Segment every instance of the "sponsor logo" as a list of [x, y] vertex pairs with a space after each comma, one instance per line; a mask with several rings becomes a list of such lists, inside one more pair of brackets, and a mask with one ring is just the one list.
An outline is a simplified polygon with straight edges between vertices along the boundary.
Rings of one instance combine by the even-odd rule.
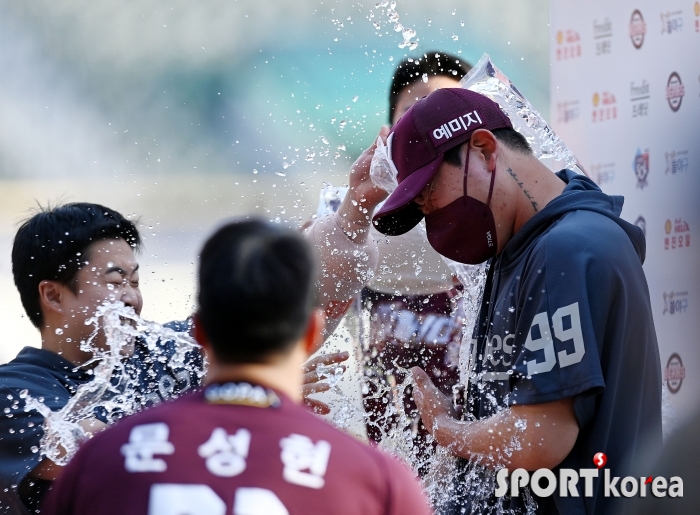
[[452, 138], [476, 129], [484, 125], [476, 109], [447, 122], [429, 132], [433, 143], [436, 147], [445, 143]]
[[650, 88], [648, 81], [645, 79], [640, 82], [631, 81], [630, 86], [630, 100], [632, 104], [632, 118], [636, 117], [647, 116], [649, 110]]
[[487, 231], [486, 235], [487, 239], [487, 243], [489, 247], [493, 247], [493, 241], [492, 236], [490, 231]]
[[565, 101], [563, 102], [558, 102], [557, 104], [558, 120], [557, 118], [558, 123], [568, 123], [576, 119], [580, 116], [580, 105], [579, 101]]
[[[510, 476], [510, 484], [508, 484], [509, 470], [505, 468], [500, 469], [496, 474], [496, 486], [495, 493], [496, 497], [501, 498], [510, 492], [511, 498], [517, 498], [520, 494], [520, 489], [528, 486], [535, 495], [542, 497], [549, 497], [558, 491], [561, 497], [580, 497], [578, 482], [583, 479], [583, 497], [594, 497], [594, 479], [600, 479], [599, 472], [603, 469], [603, 497], [647, 497], [647, 485], [651, 485], [649, 489], [652, 497], [683, 497], [683, 481], [681, 477], [674, 476], [667, 480], [664, 476], [635, 477], [629, 476], [622, 478], [611, 475], [610, 469], [604, 468], [607, 463], [607, 456], [600, 451], [592, 458], [596, 468], [585, 468], [577, 470], [563, 468], [558, 470], [558, 475], [550, 469], [539, 469], [531, 473], [521, 468], [515, 469]], [[542, 487], [542, 479], [546, 480]]]
[[669, 293], [663, 292], [664, 307], [661, 315], [671, 314], [669, 315], [674, 315], [678, 313], [686, 313], [688, 306], [688, 292], [671, 292]]
[[665, 152], [666, 166], [665, 174], [674, 174], [687, 171], [689, 168], [689, 150], [675, 151]]
[[604, 184], [613, 182], [615, 175], [615, 163], [603, 163], [591, 165], [590, 169], [591, 175], [598, 185], [602, 185]]
[[646, 239], [646, 221], [644, 217], [640, 215], [635, 221], [634, 224], [642, 230], [645, 237]]
[[642, 14], [639, 10], [635, 10], [632, 14], [629, 28], [630, 38], [634, 47], [639, 50], [643, 45], [646, 32], [646, 24], [643, 18]]
[[680, 108], [685, 91], [679, 75], [676, 72], [672, 72], [667, 82], [666, 93], [666, 97], [670, 107], [673, 112], [677, 112]]
[[556, 58], [558, 61], [572, 59], [581, 57], [581, 43], [580, 45], [581, 37], [577, 31], [570, 29], [557, 31], [556, 38], [557, 45], [556, 50]]
[[609, 120], [617, 118], [617, 108], [615, 95], [607, 91], [603, 91], [602, 93], [595, 92], [592, 98], [593, 109], [592, 112], [592, 121], [595, 123]]
[[601, 21], [595, 20], [594, 19], [593, 24], [594, 39], [596, 43], [596, 55], [611, 54], [611, 46], [613, 33], [612, 28], [612, 22], [607, 17]]
[[686, 221], [681, 218], [676, 218], [673, 222], [669, 219], [666, 220], [664, 228], [666, 236], [664, 238], [664, 246], [665, 250], [681, 248], [689, 248], [691, 241], [691, 237], [689, 225]]
[[664, 371], [664, 376], [669, 392], [675, 394], [680, 390], [683, 381], [685, 377], [685, 368], [680, 357], [677, 353], [673, 353], [669, 358], [667, 365]]
[[648, 185], [647, 179], [649, 172], [649, 150], [645, 148], [644, 152], [638, 149], [633, 162], [633, 168], [637, 181], [637, 187], [642, 189]]
[[677, 11], [671, 11], [661, 12], [660, 15], [662, 25], [661, 34], [666, 34], [670, 35], [676, 33], [681, 32], [683, 27], [683, 14], [681, 10]]

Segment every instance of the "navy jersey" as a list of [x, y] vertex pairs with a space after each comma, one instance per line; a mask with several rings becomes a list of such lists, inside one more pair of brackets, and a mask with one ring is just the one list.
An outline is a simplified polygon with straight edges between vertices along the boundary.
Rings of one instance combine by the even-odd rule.
[[[500, 255], [491, 265], [472, 352], [467, 417], [484, 419], [511, 405], [544, 403], [572, 397], [580, 434], [572, 450], [559, 467], [578, 469], [592, 467], [594, 454], [604, 451], [612, 476], [624, 476], [635, 454], [640, 454], [645, 445], [661, 445], [661, 369], [648, 289], [642, 266], [646, 245], [641, 230], [619, 218], [623, 198], [604, 195], [591, 180], [566, 170], [558, 174], [567, 184], [565, 191], [532, 217], [511, 240]], [[583, 483], [579, 484], [580, 497], [560, 497], [558, 489], [550, 499], [537, 499], [538, 513], [603, 514], [615, 512], [615, 500], [603, 496], [603, 475], [594, 482], [594, 497], [583, 497]], [[514, 506], [523, 505], [517, 500], [505, 500]]]
[[[6, 513], [20, 514], [38, 511], [43, 496], [50, 483], [28, 477], [29, 473], [38, 465], [42, 458], [39, 451], [43, 434], [43, 416], [35, 410], [24, 411], [24, 399], [21, 394], [25, 389], [31, 397], [40, 400], [53, 411], [61, 410], [76, 392], [77, 388], [93, 379], [91, 372], [80, 369], [57, 354], [47, 350], [25, 347], [13, 361], [0, 366], [0, 424], [0, 515]], [[119, 375], [112, 379], [117, 392], [127, 382], [135, 388], [135, 401], [137, 405], [147, 406], [178, 395], [200, 384], [202, 373], [202, 356], [197, 353], [187, 354], [188, 365], [186, 369], [173, 368], [169, 363], [169, 359], [175, 352], [174, 342], [159, 342], [155, 351], [150, 351], [140, 338], [135, 345], [134, 355], [125, 360], [124, 373], [129, 376], [129, 382]], [[167, 326], [180, 333], [189, 329], [187, 323], [172, 323]], [[106, 412], [97, 408], [95, 417], [107, 423]], [[111, 419], [118, 418], [121, 414], [117, 412], [111, 414]]]
[[53, 352], [26, 346], [13, 361], [0, 366], [0, 424], [0, 514], [22, 514], [37, 508], [41, 497], [50, 483], [26, 477], [41, 461], [39, 450], [43, 429], [43, 416], [34, 410], [25, 412], [22, 393], [25, 389], [32, 397], [43, 400], [44, 404], [52, 410], [57, 411], [64, 407], [79, 386], [91, 380], [92, 376]]
[[380, 452], [335, 429], [280, 393], [270, 389], [244, 383], [211, 384], [206, 389], [124, 419], [86, 443], [80, 450], [51, 490], [43, 512], [49, 515], [135, 514], [164, 515], [324, 515], [425, 515], [430, 513], [418, 484], [409, 469]]

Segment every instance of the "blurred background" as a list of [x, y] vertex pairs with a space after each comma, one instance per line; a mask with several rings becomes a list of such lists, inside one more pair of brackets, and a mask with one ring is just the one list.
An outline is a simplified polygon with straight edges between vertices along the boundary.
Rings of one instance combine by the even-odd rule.
[[71, 0], [0, 3], [0, 323], [3, 328], [0, 362], [9, 361], [24, 345], [40, 345], [38, 334], [25, 317], [11, 277], [10, 250], [17, 225], [35, 205], [72, 201], [98, 202], [140, 219], [146, 247], [141, 257], [145, 317], [162, 322], [184, 318], [193, 310], [195, 262], [199, 246], [220, 219], [252, 212], [296, 226], [314, 214], [323, 182], [344, 185], [351, 162], [373, 141], [381, 125], [387, 123], [388, 82], [399, 60], [433, 50], [448, 51], [474, 64], [485, 51], [544, 116], [549, 119], [549, 1], [396, 0], [399, 23], [416, 31], [416, 49], [400, 48], [403, 39], [381, 4], [344, 0], [213, 0], [205, 2], [146, 0], [134, 2]]

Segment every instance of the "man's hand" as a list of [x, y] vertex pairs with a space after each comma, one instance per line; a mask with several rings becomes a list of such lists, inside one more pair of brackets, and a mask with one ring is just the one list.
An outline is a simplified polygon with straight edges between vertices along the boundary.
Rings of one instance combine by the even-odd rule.
[[[360, 155], [351, 168], [349, 178], [349, 190], [338, 210], [343, 230], [353, 241], [360, 243], [366, 239], [375, 207], [389, 195], [386, 191], [376, 186], [371, 180], [370, 173], [372, 157], [376, 148], [376, 142]], [[385, 142], [389, 132], [389, 128], [385, 126], [380, 130], [379, 135]]]
[[[331, 411], [327, 404], [308, 397], [312, 394], [330, 390], [330, 385], [325, 382], [319, 381], [318, 366], [332, 366], [347, 360], [349, 357], [349, 352], [336, 352], [338, 353], [324, 354], [320, 355], [306, 362], [303, 367], [304, 374], [302, 388], [302, 396], [304, 404], [312, 409], [315, 413], [322, 414], [327, 414]], [[345, 365], [339, 367], [345, 370]]]
[[573, 407], [574, 401], [571, 397], [545, 403], [513, 406], [503, 409], [491, 417], [469, 422], [457, 420], [451, 415], [451, 402], [432, 383], [427, 375], [417, 366], [411, 370], [415, 379], [414, 399], [426, 427], [440, 445], [449, 449], [452, 454], [468, 459], [490, 456], [487, 462], [491, 466], [503, 465], [510, 469], [521, 468], [532, 470], [543, 468], [552, 469], [561, 463], [571, 451], [576, 441], [579, 430]]
[[[452, 401], [439, 390], [432, 382], [428, 375], [419, 367], [413, 367], [411, 370], [415, 383], [413, 390], [413, 397], [423, 423], [431, 434], [436, 435], [436, 431], [439, 424], [445, 420], [453, 417]], [[439, 442], [442, 445], [446, 445]]]

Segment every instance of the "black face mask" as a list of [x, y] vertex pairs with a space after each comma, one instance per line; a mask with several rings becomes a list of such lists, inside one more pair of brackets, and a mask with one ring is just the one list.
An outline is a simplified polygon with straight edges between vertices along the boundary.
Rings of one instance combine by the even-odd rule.
[[489, 206], [493, 191], [495, 176], [495, 167], [492, 173], [488, 198], [486, 204], [467, 196], [467, 182], [469, 155], [467, 151], [464, 179], [464, 196], [441, 208], [425, 216], [426, 224], [427, 238], [432, 247], [440, 254], [450, 259], [461, 263], [474, 265], [484, 262], [496, 255], [497, 251], [496, 228], [493, 214]]

